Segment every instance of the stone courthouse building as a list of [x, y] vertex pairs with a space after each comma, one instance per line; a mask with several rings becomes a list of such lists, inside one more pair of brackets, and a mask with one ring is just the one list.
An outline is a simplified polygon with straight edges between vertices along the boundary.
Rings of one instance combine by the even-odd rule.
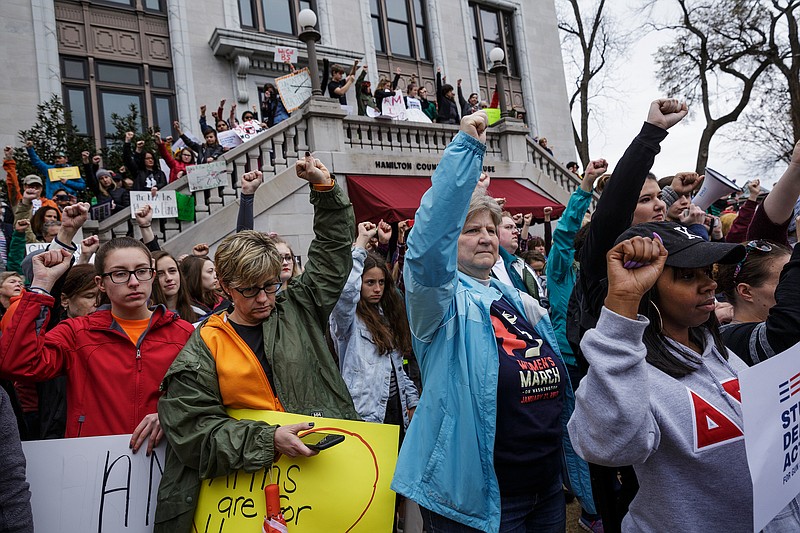
[[[238, 105], [238, 113], [259, 105], [264, 84], [290, 72], [287, 65], [274, 61], [277, 46], [299, 49], [298, 69], [308, 65], [306, 45], [299, 39], [298, 14], [303, 8], [315, 11], [321, 40], [315, 46], [320, 70], [324, 58], [347, 67], [357, 60], [369, 66], [369, 79], [375, 89], [379, 77], [392, 77], [398, 67], [403, 75], [398, 88], [404, 89], [412, 72], [435, 100], [435, 75], [439, 66], [451, 85], [461, 78], [464, 93], [478, 92], [481, 99], [489, 101], [496, 82], [487, 53], [496, 46], [504, 49], [507, 72], [504, 79], [509, 106], [524, 114], [524, 122], [507, 120], [492, 128], [486, 162], [504, 193], [517, 196], [516, 185], [554, 204], [563, 203], [577, 183], [561, 164], [575, 157], [554, 0], [4, 0], [0, 41], [6, 60], [0, 87], [0, 144], [19, 144], [16, 132], [33, 123], [37, 104], [54, 94], [61, 95], [78, 129], [102, 146], [111, 128], [111, 113], [126, 115], [131, 102], [141, 110], [144, 125], [171, 131], [172, 120], [179, 120], [188, 131], [198, 132], [199, 105], [208, 105], [208, 116], [223, 98]], [[181, 250], [190, 242], [215, 244], [235, 227], [237, 175], [258, 166], [267, 174], [271, 187], [261, 187], [256, 204], [256, 229], [277, 231], [303, 252], [311, 238], [309, 216], [297, 223], [297, 214], [310, 215], [306, 188], [290, 175], [293, 162], [307, 150], [314, 151], [342, 180], [354, 199], [358, 216], [397, 219], [413, 212], [413, 197], [400, 194], [423, 187], [456, 127], [348, 116], [333, 99], [314, 99], [284, 122], [225, 154], [232, 183], [217, 190], [195, 192], [196, 216], [194, 221], [165, 220], [160, 229], [168, 250]], [[118, 214], [92, 228], [106, 238], [126, 232], [127, 220]], [[555, 155], [546, 154], [530, 137], [546, 135]], [[168, 187], [190, 194], [185, 178]], [[354, 87], [347, 97], [355, 105]]]

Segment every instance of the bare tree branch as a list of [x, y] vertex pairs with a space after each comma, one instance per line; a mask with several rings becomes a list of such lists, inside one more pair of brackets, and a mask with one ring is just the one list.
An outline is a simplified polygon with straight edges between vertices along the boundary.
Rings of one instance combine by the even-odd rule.
[[607, 11], [606, 0], [599, 0], [588, 13], [582, 13], [581, 7], [586, 3], [580, 0], [559, 0], [559, 28], [561, 33], [566, 65], [574, 76], [575, 89], [569, 99], [570, 110], [573, 115], [578, 111], [578, 119], [573, 118], [573, 132], [576, 149], [581, 163], [585, 166], [589, 161], [590, 122], [592, 115], [591, 100], [606, 90], [609, 73], [613, 71], [614, 62], [622, 57], [627, 49], [630, 39], [610, 16]]

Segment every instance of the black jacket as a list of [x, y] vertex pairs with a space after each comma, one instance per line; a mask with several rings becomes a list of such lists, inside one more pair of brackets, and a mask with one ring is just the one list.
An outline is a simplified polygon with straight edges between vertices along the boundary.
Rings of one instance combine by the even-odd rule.
[[111, 213], [115, 213], [127, 208], [130, 206], [130, 192], [121, 185], [118, 184], [105, 195], [99, 185], [99, 181], [96, 175], [97, 170], [91, 162], [83, 165], [84, 171], [84, 178], [88, 188], [92, 191], [97, 199], [98, 205], [107, 202], [113, 201], [114, 205]]
[[460, 124], [460, 116], [457, 104], [454, 100], [446, 97], [443, 91], [442, 77], [440, 72], [437, 72], [436, 81], [437, 91], [438, 117], [437, 122], [447, 124]]
[[[587, 330], [595, 327], [607, 293], [607, 269], [606, 254], [614, 245], [617, 238], [630, 227], [641, 189], [654, 162], [655, 157], [660, 151], [660, 144], [668, 134], [666, 130], [645, 122], [640, 133], [636, 136], [619, 161], [597, 204], [587, 236], [580, 254], [580, 274], [568, 304], [574, 313], [568, 312], [567, 335], [579, 365], [584, 369], [589, 368], [578, 346], [573, 342], [579, 340]], [[575, 332], [574, 327], [579, 327], [579, 332]]]
[[224, 149], [219, 143], [210, 146], [204, 143], [202, 145], [193, 141], [186, 135], [182, 133], [181, 138], [185, 144], [197, 154], [197, 163], [202, 164], [207, 163], [209, 158], [215, 160], [224, 153]]
[[781, 272], [780, 279], [775, 291], [775, 305], [770, 309], [766, 322], [757, 322], [729, 324], [720, 328], [726, 346], [735, 353], [747, 364], [751, 366], [788, 349], [800, 342], [800, 246], [795, 246], [790, 259]]
[[139, 154], [134, 155], [131, 148], [131, 143], [125, 143], [123, 150], [123, 160], [128, 170], [134, 177], [133, 190], [140, 191], [144, 191], [149, 190], [153, 187], [160, 189], [167, 185], [167, 177], [162, 170], [158, 167], [157, 163], [151, 171], [145, 168], [142, 156]]

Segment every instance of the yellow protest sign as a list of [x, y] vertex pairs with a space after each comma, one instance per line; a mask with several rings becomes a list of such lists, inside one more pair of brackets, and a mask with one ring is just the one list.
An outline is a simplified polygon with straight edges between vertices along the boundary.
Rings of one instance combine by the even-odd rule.
[[63, 179], [80, 179], [80, 173], [79, 168], [75, 166], [69, 167], [52, 168], [48, 169], [49, 179], [51, 182], [55, 182], [60, 181]]
[[268, 470], [264, 469], [254, 473], [240, 471], [232, 475], [203, 481], [194, 520], [194, 531], [201, 533], [261, 533], [266, 509], [264, 487], [273, 482], [280, 487], [281, 508], [290, 533], [317, 533], [321, 531], [339, 532], [388, 533], [392, 530], [396, 494], [389, 489], [397, 458], [399, 427], [389, 425], [314, 417], [271, 411], [229, 410], [229, 415], [238, 419], [262, 420], [272, 424], [286, 425], [311, 421], [315, 423], [314, 431], [344, 435], [344, 441], [311, 457], [291, 458], [284, 456]]
[[489, 126], [497, 122], [502, 118], [501, 114], [501, 110], [497, 108], [487, 108], [483, 110], [487, 113], [488, 120]]

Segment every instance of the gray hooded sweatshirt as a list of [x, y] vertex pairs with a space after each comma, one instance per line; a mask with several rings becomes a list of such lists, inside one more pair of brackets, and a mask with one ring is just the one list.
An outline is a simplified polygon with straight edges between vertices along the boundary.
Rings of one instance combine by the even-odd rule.
[[[709, 332], [700, 362], [692, 364], [697, 370], [682, 378], [674, 378], [645, 362], [646, 349], [642, 337], [648, 322], [645, 317], [632, 321], [603, 307], [597, 327], [587, 332], [580, 345], [591, 367], [576, 392], [576, 407], [567, 427], [576, 452], [587, 461], [608, 466], [634, 465], [640, 488], [622, 524], [622, 531], [663, 532], [745, 532], [752, 531], [753, 515], [752, 484], [746, 460], [737, 372], [747, 367], [734, 353], [726, 360], [718, 353]], [[687, 362], [689, 349], [670, 340], [673, 353]]]

